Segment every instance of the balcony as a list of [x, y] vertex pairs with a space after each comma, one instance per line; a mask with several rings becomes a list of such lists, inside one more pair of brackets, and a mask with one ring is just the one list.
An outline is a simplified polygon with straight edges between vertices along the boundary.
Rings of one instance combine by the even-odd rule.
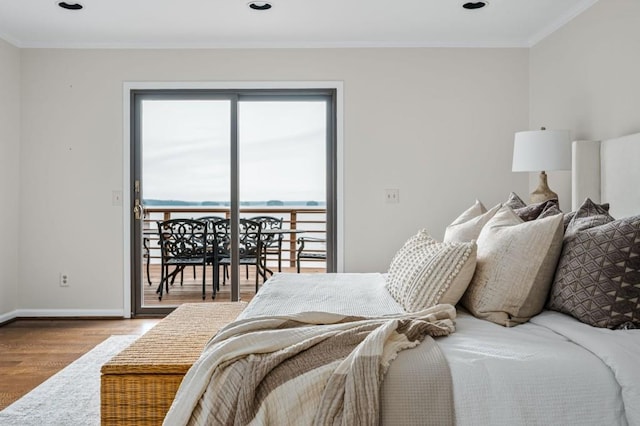
[[[143, 270], [143, 307], [162, 306], [174, 306], [183, 303], [202, 302], [202, 281], [200, 267], [195, 271], [185, 270], [182, 276], [178, 276], [168, 294], [159, 302], [155, 291], [160, 280], [161, 261], [156, 222], [176, 218], [191, 218], [196, 219], [207, 216], [217, 216], [228, 219], [230, 214], [228, 207], [174, 207], [154, 207], [145, 207], [143, 226], [144, 250], [142, 262]], [[297, 236], [326, 239], [326, 208], [310, 206], [299, 207], [261, 206], [240, 209], [240, 218], [250, 218], [256, 216], [271, 216], [283, 219], [282, 228], [304, 231], [298, 234], [284, 233], [282, 247], [282, 272], [296, 272]], [[240, 267], [240, 291], [241, 299], [246, 301], [251, 299], [255, 293], [255, 268], [251, 267], [247, 269]], [[319, 273], [326, 272], [326, 262], [321, 259], [308, 259], [301, 262], [301, 273]], [[230, 297], [230, 280], [226, 278], [226, 285], [222, 285], [224, 277], [220, 276], [220, 291], [216, 297], [215, 301], [228, 301]], [[273, 271], [278, 271], [277, 254], [269, 254], [266, 266]], [[309, 247], [305, 246], [305, 251], [326, 255], [324, 246], [315, 246]], [[207, 268], [207, 283], [209, 283], [213, 272], [213, 268]], [[207, 302], [211, 300], [211, 284], [207, 284]]]

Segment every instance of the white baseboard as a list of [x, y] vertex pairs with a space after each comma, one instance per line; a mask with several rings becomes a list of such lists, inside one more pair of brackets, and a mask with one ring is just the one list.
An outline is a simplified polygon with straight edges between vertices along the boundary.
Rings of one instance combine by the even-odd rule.
[[19, 311], [15, 310], [4, 314], [0, 314], [0, 324], [10, 321], [14, 319], [18, 316], [17, 313]]
[[69, 317], [124, 317], [124, 313], [123, 310], [111, 310], [97, 309], [93, 310], [89, 309], [19, 309], [12, 312], [13, 316], [11, 319], [15, 318], [32, 317], [62, 317], [60, 318]]

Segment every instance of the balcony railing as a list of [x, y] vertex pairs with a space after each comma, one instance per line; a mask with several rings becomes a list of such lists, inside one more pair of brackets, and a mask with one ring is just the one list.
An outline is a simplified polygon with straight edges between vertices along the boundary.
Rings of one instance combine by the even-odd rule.
[[[303, 234], [283, 233], [282, 257], [283, 266], [296, 267], [297, 237], [301, 236], [326, 239], [326, 209], [315, 207], [280, 207], [262, 206], [262, 207], [240, 208], [240, 218], [250, 218], [256, 216], [271, 216], [283, 219], [282, 229], [302, 230]], [[143, 234], [148, 248], [149, 262], [153, 264], [160, 263], [160, 254], [156, 222], [176, 218], [191, 218], [196, 219], [207, 216], [219, 216], [223, 218], [229, 218], [230, 210], [226, 207], [195, 206], [191, 207], [162, 207], [154, 206], [144, 208]], [[321, 259], [309, 259], [302, 262], [302, 267], [326, 268], [326, 262]], [[317, 247], [311, 247], [309, 251], [324, 254], [325, 248]], [[274, 258], [269, 258], [269, 265], [274, 266]]]

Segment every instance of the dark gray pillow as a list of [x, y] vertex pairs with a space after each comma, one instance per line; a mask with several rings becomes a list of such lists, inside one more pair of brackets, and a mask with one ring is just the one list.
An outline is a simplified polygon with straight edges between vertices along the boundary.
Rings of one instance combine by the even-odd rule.
[[503, 205], [503, 206], [507, 206], [514, 210], [520, 208], [526, 207], [526, 203], [514, 192], [511, 192], [507, 200]]
[[[531, 204], [521, 208], [514, 209], [514, 211], [521, 219], [525, 221], [529, 221], [548, 216], [552, 215], [554, 206], [556, 211], [557, 210], [556, 214], [560, 212], [557, 199], [553, 199], [542, 202]], [[547, 210], [551, 210], [549, 213], [541, 217], [541, 215]]]
[[562, 212], [559, 208], [557, 204], [551, 204], [546, 206], [542, 212], [537, 218], [538, 219], [547, 218], [545, 217], [553, 216], [558, 214], [562, 214]]
[[[571, 229], [575, 217], [568, 226], [569, 235], [565, 240], [549, 296], [548, 308], [571, 315], [582, 322], [598, 327], [607, 328], [640, 328], [640, 215], [613, 221], [597, 226], [575, 230]], [[579, 222], [575, 225], [587, 226], [585, 221]]]
[[[527, 205], [515, 192], [511, 192], [507, 200], [503, 205], [511, 208], [522, 220], [527, 221], [534, 220], [540, 218], [548, 217], [554, 214], [561, 213], [557, 199], [548, 200], [543, 202]], [[556, 209], [550, 210], [554, 205]]]

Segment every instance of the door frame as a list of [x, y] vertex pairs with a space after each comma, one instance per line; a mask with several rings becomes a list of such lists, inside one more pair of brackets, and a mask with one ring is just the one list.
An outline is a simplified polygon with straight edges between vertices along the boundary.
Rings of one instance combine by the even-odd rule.
[[132, 318], [134, 311], [134, 290], [132, 286], [132, 252], [131, 248], [132, 228], [132, 219], [131, 162], [132, 126], [134, 121], [132, 116], [131, 103], [132, 91], [139, 90], [243, 90], [250, 89], [254, 90], [267, 89], [332, 89], [336, 91], [335, 100], [336, 133], [335, 138], [335, 198], [336, 202], [334, 223], [335, 227], [335, 272], [344, 272], [344, 162], [343, 95], [343, 81], [287, 81], [259, 82], [144, 82], [128, 81], [123, 83], [123, 161], [122, 165], [123, 175], [122, 196], [123, 202], [123, 317]]

